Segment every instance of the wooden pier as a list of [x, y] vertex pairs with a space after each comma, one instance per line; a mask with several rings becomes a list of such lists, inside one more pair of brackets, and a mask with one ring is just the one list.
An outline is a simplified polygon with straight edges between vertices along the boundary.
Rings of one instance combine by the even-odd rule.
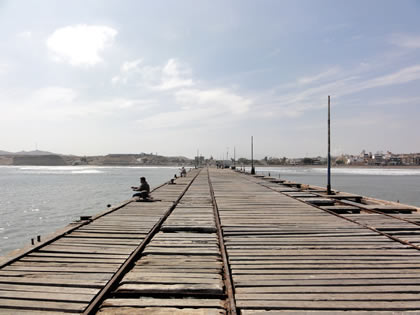
[[59, 233], [0, 264], [0, 314], [61, 314], [65, 313], [104, 314], [339, 314], [420, 314], [420, 214], [417, 208], [374, 200], [346, 193], [327, 194], [325, 189], [261, 176], [253, 176], [235, 171], [208, 168], [193, 170], [173, 184], [168, 182], [151, 192], [156, 202], [137, 202], [130, 200], [91, 219], [75, 223]]

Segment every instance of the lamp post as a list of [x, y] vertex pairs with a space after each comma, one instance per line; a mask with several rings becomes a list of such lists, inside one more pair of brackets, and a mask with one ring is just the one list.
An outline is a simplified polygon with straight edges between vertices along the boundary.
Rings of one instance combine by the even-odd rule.
[[251, 136], [251, 174], [254, 175], [255, 175], [254, 161], [253, 158], [253, 136]]
[[327, 194], [330, 195], [332, 194], [331, 189], [331, 163], [330, 144], [330, 96], [328, 96], [328, 148], [327, 167]]

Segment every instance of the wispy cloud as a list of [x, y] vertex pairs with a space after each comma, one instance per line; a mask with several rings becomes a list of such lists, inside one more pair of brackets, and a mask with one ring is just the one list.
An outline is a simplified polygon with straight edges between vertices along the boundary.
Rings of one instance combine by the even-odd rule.
[[70, 103], [74, 101], [78, 95], [78, 94], [74, 89], [54, 86], [50, 86], [36, 90], [32, 95], [35, 103], [44, 104], [50, 104], [52, 103], [58, 106], [63, 103]]
[[392, 44], [405, 48], [420, 48], [420, 35], [418, 34], [395, 34], [391, 35], [389, 40]]
[[179, 61], [174, 58], [170, 58], [165, 64], [158, 66], [148, 65], [141, 59], [124, 62], [120, 68], [119, 73], [112, 78], [112, 82], [115, 86], [120, 85], [127, 85], [136, 86], [155, 99], [159, 103], [166, 104], [163, 107], [172, 109], [164, 112], [159, 112], [143, 118], [138, 121], [142, 127], [150, 129], [161, 128], [177, 127], [181, 126], [186, 127], [196, 124], [209, 124], [214, 123], [214, 117], [228, 116], [234, 120], [236, 116], [245, 114], [249, 109], [252, 102], [251, 100], [238, 94], [227, 88], [215, 87], [210, 87], [203, 81], [194, 80], [192, 76], [192, 70], [188, 65]]
[[339, 67], [334, 67], [313, 76], [308, 76], [300, 78], [297, 81], [298, 83], [303, 85], [313, 83], [318, 82], [325, 79], [329, 79], [339, 73]]
[[[363, 69], [357, 76], [352, 74], [356, 72], [352, 69], [338, 71], [338, 68], [328, 69], [315, 76], [308, 76], [306, 80], [297, 79], [296, 83], [292, 83], [278, 87], [277, 89], [266, 94], [260, 93], [257, 103], [262, 105], [255, 107], [255, 110], [262, 110], [262, 108], [271, 112], [278, 117], [284, 116], [289, 117], [297, 117], [308, 111], [324, 108], [326, 104], [327, 95], [332, 95], [336, 104], [345, 97], [358, 94], [363, 91], [373, 89], [405, 84], [413, 81], [420, 80], [420, 65], [412, 65], [387, 74], [377, 75], [376, 77], [366, 78], [366, 76], [371, 76], [369, 66], [363, 73]], [[298, 84], [302, 82], [305, 84]]]
[[48, 48], [55, 61], [63, 61], [75, 66], [93, 66], [103, 61], [101, 54], [105, 49], [105, 48], [113, 43], [114, 39], [117, 34], [116, 30], [108, 26], [98, 25], [87, 25], [82, 24], [78, 25], [67, 26], [56, 30], [49, 36], [46, 42]]
[[175, 93], [175, 101], [178, 106], [178, 110], [156, 114], [141, 120], [140, 123], [145, 127], [150, 129], [176, 127], [182, 126], [187, 127], [191, 125], [209, 126], [216, 123], [222, 118], [233, 121], [242, 115], [248, 112], [249, 108], [252, 103], [252, 100], [239, 95], [227, 89], [218, 88], [216, 89], [184, 89], [180, 90]]
[[67, 120], [77, 118], [82, 118], [90, 116], [100, 117], [121, 114], [125, 112], [133, 113], [142, 112], [151, 108], [157, 105], [155, 100], [149, 99], [114, 97], [106, 99], [102, 99], [88, 100], [78, 91], [74, 89], [56, 86], [50, 86], [35, 90], [31, 93], [18, 93], [14, 92], [7, 95], [2, 95], [0, 103], [11, 104], [16, 104], [11, 108], [0, 119], [3, 120], [24, 120], [45, 121], [43, 120], [58, 121]]
[[111, 81], [114, 85], [123, 84], [132, 84], [142, 86], [154, 90], [170, 90], [178, 88], [189, 87], [194, 85], [190, 68], [171, 57], [164, 66], [152, 66], [144, 64], [142, 59], [139, 59], [131, 61], [127, 61], [122, 64], [119, 74], [113, 77]]
[[407, 67], [393, 73], [381, 76], [362, 82], [356, 86], [355, 92], [360, 90], [374, 88], [407, 83], [413, 81], [420, 79], [420, 65], [415, 65], [413, 66]]
[[160, 85], [156, 86], [157, 89], [166, 90], [176, 88], [192, 86], [193, 85], [193, 81], [191, 77], [191, 70], [186, 67], [182, 67], [175, 59], [170, 59], [167, 63], [163, 68], [161, 73], [162, 73]]

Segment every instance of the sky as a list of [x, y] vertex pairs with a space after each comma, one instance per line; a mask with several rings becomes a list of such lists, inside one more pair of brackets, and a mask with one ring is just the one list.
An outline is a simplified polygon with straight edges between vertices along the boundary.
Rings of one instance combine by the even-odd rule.
[[221, 158], [236, 151], [236, 157], [250, 157], [250, 137], [254, 137], [254, 156], [259, 159], [265, 156], [282, 157], [325, 156], [327, 148], [327, 98], [331, 95], [331, 144], [333, 156], [345, 153], [357, 154], [364, 149], [372, 152], [389, 150], [396, 153], [420, 152], [420, 1], [356, 1], [303, 1], [234, 0], [228, 1], [88, 1], [62, 1], [0, 0], [0, 150], [14, 151], [39, 149], [63, 154], [94, 155], [143, 152], [194, 157], [197, 151], [208, 157]]

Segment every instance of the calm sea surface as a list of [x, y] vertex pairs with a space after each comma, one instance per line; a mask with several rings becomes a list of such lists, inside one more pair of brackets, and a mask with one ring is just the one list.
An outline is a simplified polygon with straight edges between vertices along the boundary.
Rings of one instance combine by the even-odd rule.
[[[20, 166], [0, 166], [0, 255], [4, 255], [11, 250], [22, 247], [30, 243], [30, 239], [39, 235], [47, 235], [77, 219], [82, 215], [93, 215], [106, 209], [107, 204], [116, 205], [130, 198], [132, 194], [130, 186], [138, 185], [140, 176], [145, 176], [152, 188], [172, 178], [175, 173], [179, 173], [179, 167], [113, 167], [73, 166], [57, 167]], [[390, 169], [340, 168], [332, 170], [332, 185], [334, 189], [389, 200], [420, 206], [420, 169]], [[291, 167], [256, 168], [258, 173], [268, 174], [301, 183], [326, 186], [326, 170], [321, 168]]]
[[[332, 175], [331, 184], [333, 189], [391, 201], [397, 201], [411, 205], [420, 206], [420, 168], [397, 168], [393, 169], [389, 168], [332, 168]], [[255, 169], [257, 173], [278, 177], [299, 183], [321, 186], [326, 187], [327, 183], [327, 172], [326, 168], [300, 167], [263, 167]]]
[[129, 187], [139, 185], [139, 177], [144, 176], [146, 177], [152, 189], [173, 177], [179, 171], [179, 167], [102, 167], [80, 166], [59, 166], [55, 167], [45, 166], [0, 166], [0, 256], [5, 254], [11, 250], [30, 244], [30, 239], [39, 235], [47, 235], [84, 215], [94, 215], [106, 209], [108, 204], [115, 206], [130, 198], [133, 193]]

